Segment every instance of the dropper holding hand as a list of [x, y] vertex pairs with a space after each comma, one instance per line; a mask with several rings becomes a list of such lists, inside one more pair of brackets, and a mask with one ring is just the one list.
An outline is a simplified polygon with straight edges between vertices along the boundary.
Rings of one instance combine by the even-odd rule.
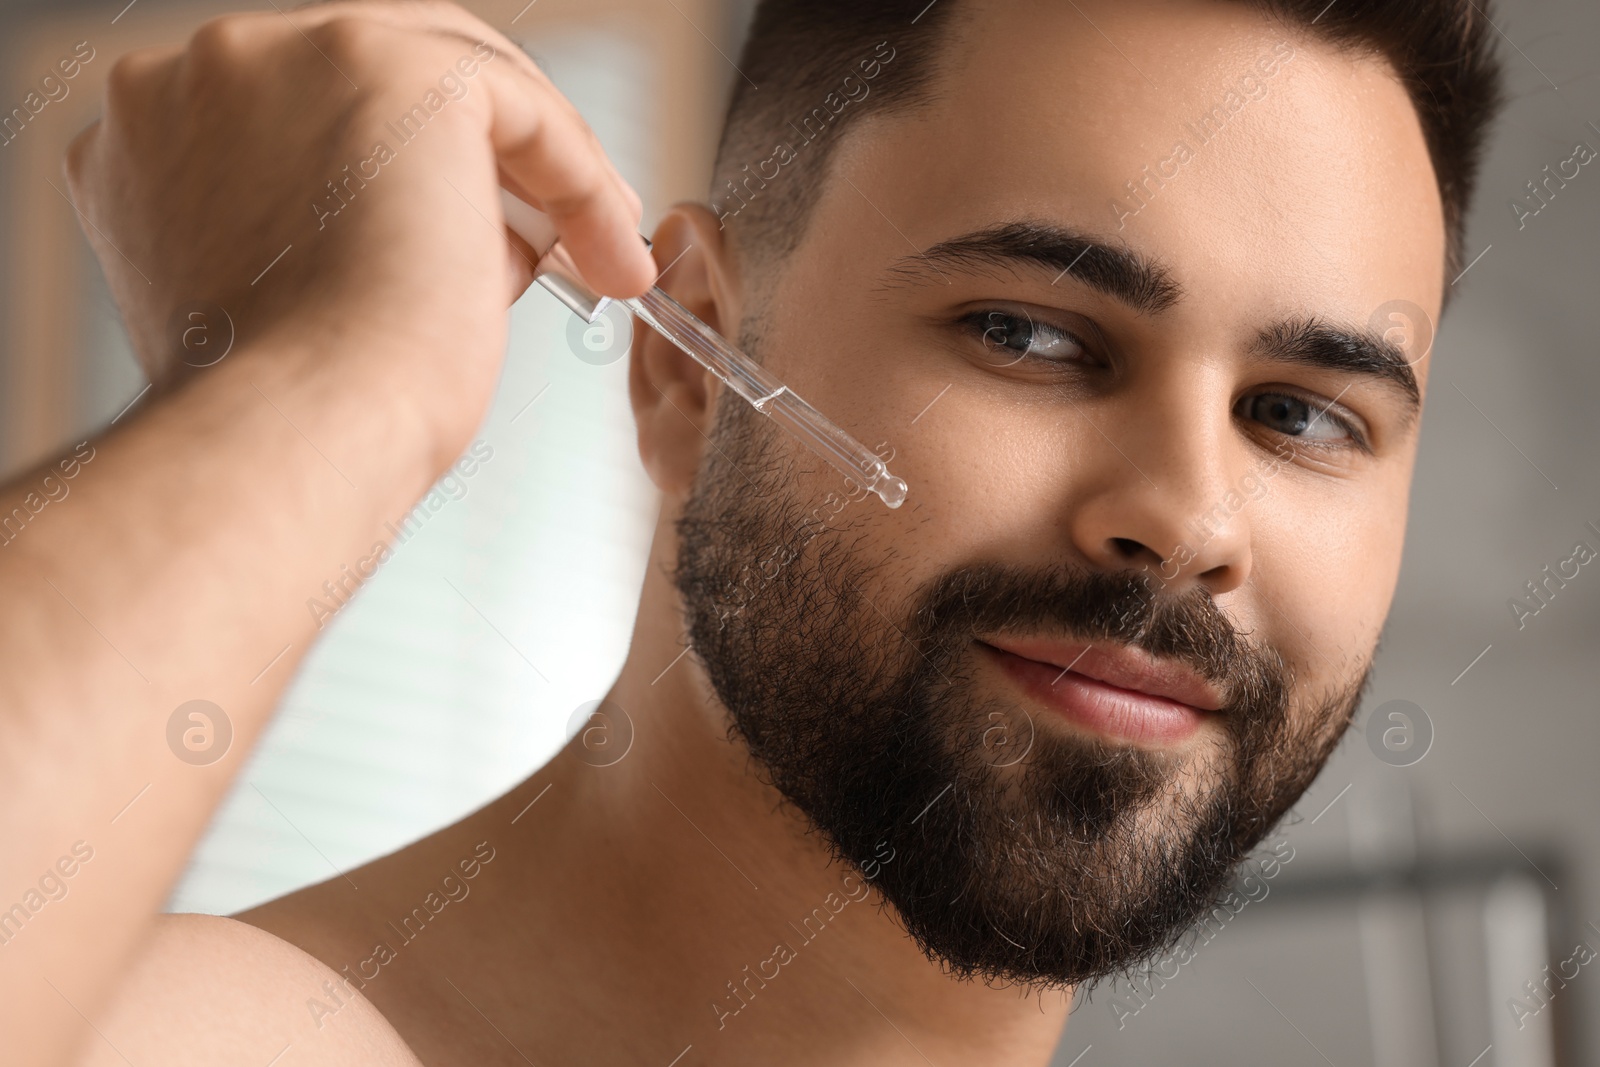
[[[889, 508], [899, 508], [908, 492], [905, 481], [891, 474], [883, 460], [825, 417], [764, 368], [691, 313], [663, 290], [654, 286], [641, 296], [617, 301], [707, 369], [761, 413], [772, 418], [851, 481], [878, 495]], [[558, 241], [558, 233], [549, 217], [506, 190], [500, 190], [506, 224], [539, 254], [534, 279], [586, 322], [593, 322], [612, 301], [589, 288]]]

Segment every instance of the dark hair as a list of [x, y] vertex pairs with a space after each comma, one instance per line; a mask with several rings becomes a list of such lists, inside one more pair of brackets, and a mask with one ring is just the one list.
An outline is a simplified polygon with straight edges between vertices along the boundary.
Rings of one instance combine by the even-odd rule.
[[[930, 96], [941, 42], [959, 5], [953, 0], [760, 0], [738, 65], [743, 77], [736, 82], [717, 156], [711, 199], [725, 226], [732, 225], [748, 258], [765, 260], [791, 252], [798, 243], [840, 134], [865, 114], [913, 106]], [[1500, 65], [1494, 52], [1488, 0], [1240, 0], [1339, 48], [1381, 53], [1398, 73], [1418, 114], [1438, 182], [1447, 234], [1446, 277], [1453, 277], [1462, 264], [1465, 215], [1476, 181], [1489, 123], [1503, 101]]]

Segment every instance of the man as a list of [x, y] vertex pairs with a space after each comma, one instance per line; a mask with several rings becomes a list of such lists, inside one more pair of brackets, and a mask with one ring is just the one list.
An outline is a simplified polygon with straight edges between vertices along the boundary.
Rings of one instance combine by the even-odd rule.
[[[1310, 782], [1355, 713], [1395, 584], [1429, 357], [1388, 316], [1398, 306], [1435, 319], [1461, 256], [1463, 218], [1498, 83], [1482, 3], [960, 0], [866, 5], [770, 0], [758, 9], [708, 205], [678, 205], [652, 235], [666, 289], [884, 456], [911, 491], [896, 511], [849, 486], [660, 337], [641, 330], [629, 370], [641, 458], [664, 498], [630, 656], [598, 717], [550, 764], [483, 810], [391, 856], [235, 917], [153, 916], [311, 637], [305, 592], [361, 557], [465, 447], [491, 396], [504, 339], [504, 306], [529, 282], [531, 250], [492, 225], [501, 183], [549, 211], [589, 281], [614, 296], [638, 294], [655, 274], [634, 233], [641, 209], [569, 107], [505, 39], [453, 6], [348, 2], [207, 23], [186, 46], [121, 59], [100, 122], [68, 161], [74, 193], [158, 397], [103, 440], [69, 507], [0, 556], [4, 580], [6, 886], [31, 884], [73, 846], [70, 887], [0, 948], [6, 1039], [25, 1063], [1045, 1063], [1076, 988], [1172, 947]], [[225, 707], [241, 744], [214, 767], [175, 766], [164, 738], [173, 707], [199, 697]], [[165, 338], [174, 308], [200, 297], [231, 310], [239, 341], [216, 366], [190, 372]], [[379, 131], [450, 74], [462, 87], [398, 150]], [[350, 166], [362, 180], [334, 209], [306, 210]], [[37, 471], [7, 486], [6, 508], [31, 490]]]

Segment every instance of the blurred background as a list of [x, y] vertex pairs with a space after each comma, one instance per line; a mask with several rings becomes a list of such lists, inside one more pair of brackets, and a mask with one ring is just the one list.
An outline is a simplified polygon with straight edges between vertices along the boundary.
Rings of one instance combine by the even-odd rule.
[[[1233, 907], [1194, 933], [1189, 954], [1081, 997], [1057, 1054], [1058, 1067], [1319, 1063], [1381, 1067], [1563, 1067], [1600, 1062], [1600, 697], [1600, 572], [1587, 566], [1565, 583], [1546, 577], [1583, 542], [1600, 547], [1600, 300], [1600, 169], [1585, 165], [1536, 216], [1519, 218], [1511, 203], [1582, 144], [1600, 152], [1600, 11], [1591, 0], [1499, 0], [1497, 17], [1513, 101], [1495, 132], [1468, 241], [1471, 263], [1437, 339], [1404, 568], [1369, 702], [1339, 753], [1283, 828]], [[624, 657], [657, 503], [637, 460], [624, 386], [628, 323], [587, 332], [537, 287], [512, 309], [511, 351], [496, 404], [477, 437], [489, 457], [413, 514], [394, 556], [328, 627], [171, 900], [170, 909], [230, 913], [359, 864], [462, 816], [547, 761], [610, 684]], [[238, 5], [147, 0], [0, 2], [0, 112], [9, 113], [63, 56], [92, 54], [63, 96], [0, 136], [0, 460], [6, 474], [87, 439], [120, 416], [145, 387], [59, 176], [68, 140], [94, 117], [106, 71], [122, 51], [180, 39], [203, 18]], [[646, 228], [676, 198], [702, 198], [748, 3], [722, 0], [511, 0], [466, 5], [524, 45], [582, 111], [646, 203]], [[1543, 583], [1545, 606], [1529, 598], [1529, 582]], [[1540, 610], [1518, 619], [1514, 598]]]

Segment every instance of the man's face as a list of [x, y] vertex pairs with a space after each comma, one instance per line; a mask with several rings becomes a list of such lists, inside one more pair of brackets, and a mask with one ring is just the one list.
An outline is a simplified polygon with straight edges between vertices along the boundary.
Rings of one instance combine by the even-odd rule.
[[871, 446], [882, 442], [911, 493], [899, 511], [855, 494], [773, 425], [724, 395], [700, 477], [680, 523], [679, 583], [696, 652], [759, 766], [845, 859], [864, 861], [885, 841], [896, 855], [875, 880], [924, 949], [962, 973], [1066, 985], [1108, 974], [1170, 943], [1224, 885], [1232, 868], [1311, 782], [1354, 712], [1396, 581], [1415, 444], [1424, 350], [1385, 350], [1374, 313], [1398, 300], [1436, 314], [1442, 289], [1443, 219], [1423, 136], [1405, 92], [1380, 62], [1347, 56], [1232, 2], [1081, 3], [964, 3], [931, 102], [916, 110], [867, 118], [843, 140], [798, 252], [754, 279], [743, 343], [798, 392]]

